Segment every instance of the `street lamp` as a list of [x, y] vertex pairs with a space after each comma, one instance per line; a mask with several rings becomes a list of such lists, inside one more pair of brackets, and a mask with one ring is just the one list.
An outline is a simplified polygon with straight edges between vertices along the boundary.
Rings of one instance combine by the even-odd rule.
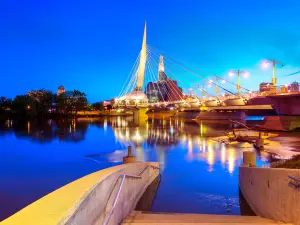
[[212, 87], [212, 84], [216, 85], [215, 86], [215, 92], [217, 99], [219, 95], [219, 85], [218, 83], [220, 79], [221, 81], [222, 82], [220, 83], [225, 84], [226, 81], [223, 79], [217, 76], [215, 78], [215, 84], [213, 81], [213, 79], [208, 80], [208, 86], [209, 88]]
[[249, 72], [240, 70], [236, 70], [238, 71], [231, 71], [229, 72], [229, 76], [232, 77], [236, 74], [238, 75], [238, 82], [236, 86], [238, 91], [238, 95], [240, 95], [241, 84], [241, 80], [240, 79], [242, 73], [244, 77], [244, 78], [248, 78], [249, 76]]
[[273, 86], [276, 86], [277, 82], [276, 71], [276, 66], [277, 64], [281, 66], [282, 67], [284, 66], [283, 63], [276, 60], [264, 60], [261, 64], [261, 68], [264, 69], [268, 69], [272, 64], [272, 82]]

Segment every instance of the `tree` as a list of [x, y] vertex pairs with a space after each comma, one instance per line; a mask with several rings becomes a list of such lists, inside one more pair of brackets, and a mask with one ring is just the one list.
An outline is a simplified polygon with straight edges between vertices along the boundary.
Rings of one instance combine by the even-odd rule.
[[103, 111], [105, 109], [104, 104], [103, 102], [97, 102], [92, 104], [92, 108], [95, 110]]
[[113, 107], [112, 106], [111, 104], [110, 104], [106, 106], [107, 110], [111, 111]]
[[54, 102], [55, 96], [52, 92], [44, 89], [38, 89], [40, 90], [36, 90], [28, 92], [27, 95], [33, 100], [37, 114], [41, 114], [42, 116], [44, 113], [48, 113], [50, 109], [51, 110], [53, 102]]
[[26, 95], [17, 95], [14, 99], [12, 103], [12, 110], [14, 113], [26, 115], [32, 114], [30, 115], [36, 115], [36, 110], [34, 106], [34, 102], [32, 98], [30, 96]]
[[72, 93], [72, 110], [76, 111], [75, 112], [75, 116], [77, 113], [77, 112], [83, 110], [83, 111], [87, 109], [88, 103], [86, 96], [87, 95], [83, 92], [77, 91], [79, 90], [74, 90]]
[[12, 100], [3, 96], [1, 97], [0, 98], [0, 112], [6, 111], [10, 111], [11, 110]]
[[56, 97], [56, 107], [58, 112], [61, 113], [68, 114], [73, 113], [76, 115], [78, 111], [85, 110], [89, 109], [88, 108], [88, 102], [86, 96], [86, 94], [77, 90], [73, 90], [75, 91], [69, 91], [61, 94]]
[[57, 95], [55, 98], [56, 107], [56, 111], [61, 114], [67, 114], [67, 100], [66, 93], [64, 93]]

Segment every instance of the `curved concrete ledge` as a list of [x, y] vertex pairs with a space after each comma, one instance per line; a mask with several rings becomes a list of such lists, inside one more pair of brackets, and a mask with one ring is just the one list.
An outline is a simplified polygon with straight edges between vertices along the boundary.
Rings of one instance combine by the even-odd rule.
[[288, 176], [292, 176], [299, 179], [300, 177], [300, 170], [294, 169], [256, 168], [243, 167], [239, 167], [239, 183], [241, 192], [252, 209], [257, 215], [267, 218], [288, 223], [293, 223], [296, 225], [300, 225], [300, 189], [296, 187]]
[[126, 164], [98, 171], [68, 184], [38, 200], [0, 223], [2, 225], [17, 225], [15, 224], [32, 225], [77, 224], [82, 224], [86, 225], [93, 224], [102, 224], [111, 207], [118, 188], [119, 177], [125, 174], [138, 176], [145, 169], [141, 179], [126, 179], [120, 195], [119, 201], [115, 210], [111, 217], [109, 224], [118, 224], [131, 212], [146, 189], [149, 185], [159, 174], [159, 170], [148, 167], [150, 165], [158, 167], [159, 163], [133, 163], [131, 164]]

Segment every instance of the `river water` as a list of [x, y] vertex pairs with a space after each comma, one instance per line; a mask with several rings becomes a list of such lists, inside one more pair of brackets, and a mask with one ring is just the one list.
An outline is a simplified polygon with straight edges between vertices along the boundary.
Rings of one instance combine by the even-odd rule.
[[[242, 162], [243, 151], [252, 149], [242, 144], [234, 147], [212, 141], [210, 137], [223, 135], [231, 126], [230, 124], [212, 123], [201, 123], [179, 120], [150, 120], [137, 125], [128, 117], [113, 117], [109, 118], [68, 120], [53, 121], [49, 120], [41, 122], [33, 121], [20, 122], [7, 120], [0, 128], [0, 221], [4, 219], [43, 196], [68, 183], [92, 172], [122, 163], [122, 159], [127, 153], [126, 148], [131, 144], [138, 161], [159, 161], [161, 166], [161, 181], [152, 206], [152, 211], [161, 212], [175, 212], [219, 214], [240, 214], [238, 180], [238, 167]], [[257, 155], [257, 166], [268, 165], [269, 154], [263, 152]]]

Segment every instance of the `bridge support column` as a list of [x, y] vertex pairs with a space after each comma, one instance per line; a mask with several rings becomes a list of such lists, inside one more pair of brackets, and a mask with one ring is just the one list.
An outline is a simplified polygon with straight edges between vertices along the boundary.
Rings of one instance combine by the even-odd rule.
[[147, 109], [145, 108], [142, 108], [138, 109], [139, 110], [133, 112], [134, 121], [137, 125], [141, 125], [145, 124], [148, 118], [147, 113], [146, 115]]

